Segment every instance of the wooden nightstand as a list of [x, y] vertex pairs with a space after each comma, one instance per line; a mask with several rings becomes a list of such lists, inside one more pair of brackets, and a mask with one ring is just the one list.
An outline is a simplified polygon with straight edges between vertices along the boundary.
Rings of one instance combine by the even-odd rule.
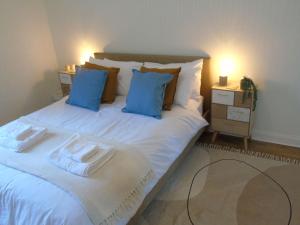
[[251, 138], [251, 134], [252, 130], [254, 117], [253, 104], [254, 99], [252, 93], [243, 100], [244, 91], [239, 88], [239, 84], [231, 87], [223, 87], [216, 85], [212, 87], [212, 94], [211, 117], [211, 127], [214, 132], [212, 142], [214, 142], [219, 132], [236, 136], [240, 136], [244, 138], [244, 142], [245, 150], [249, 149], [248, 148], [248, 139]]
[[71, 88], [73, 80], [73, 79], [75, 76], [75, 72], [61, 71], [58, 73], [60, 82], [63, 95], [64, 96], [65, 96], [69, 95]]

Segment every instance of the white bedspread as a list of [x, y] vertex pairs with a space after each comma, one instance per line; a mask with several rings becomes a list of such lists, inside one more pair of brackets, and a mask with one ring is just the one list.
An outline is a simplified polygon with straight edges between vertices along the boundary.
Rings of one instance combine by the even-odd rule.
[[[174, 106], [172, 111], [163, 113], [163, 119], [159, 120], [139, 115], [122, 113], [121, 109], [124, 105], [125, 99], [119, 96], [113, 105], [102, 105], [100, 112], [94, 112], [64, 104], [64, 99], [54, 104], [32, 114], [27, 116], [28, 119], [43, 123], [47, 123], [51, 126], [85, 134], [91, 134], [100, 138], [121, 143], [134, 145], [149, 159], [156, 176], [153, 182], [148, 185], [144, 195], [148, 193], [182, 151], [191, 139], [207, 122], [196, 112], [182, 108], [178, 106]], [[0, 165], [0, 225], [12, 224], [21, 225], [55, 225], [63, 224], [68, 225], [92, 225], [86, 213], [75, 199], [56, 186], [34, 176]], [[134, 213], [120, 220], [118, 224], [126, 224]]]

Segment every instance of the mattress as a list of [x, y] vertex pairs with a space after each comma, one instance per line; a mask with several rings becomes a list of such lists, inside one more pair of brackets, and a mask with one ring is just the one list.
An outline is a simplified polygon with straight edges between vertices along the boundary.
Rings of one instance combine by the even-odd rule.
[[[121, 111], [125, 104], [125, 98], [120, 95], [112, 105], [102, 104], [99, 112], [95, 112], [72, 106], [65, 104], [65, 98], [47, 107], [26, 116], [27, 119], [46, 124], [50, 126], [99, 137], [104, 139], [133, 145], [146, 156], [150, 162], [155, 174], [155, 179], [147, 185], [145, 192], [145, 196], [149, 193], [158, 181], [165, 173], [196, 133], [207, 124], [199, 112], [193, 108], [185, 108], [178, 106], [173, 106], [172, 111], [164, 111], [161, 120], [156, 119], [140, 115], [123, 113]], [[53, 225], [63, 224], [68, 225], [92, 225], [90, 220], [78, 201], [56, 186], [37, 177], [0, 165], [0, 225], [10, 224]], [[120, 225], [126, 224], [131, 217], [119, 221]], [[137, 210], [140, 205], [136, 205]]]

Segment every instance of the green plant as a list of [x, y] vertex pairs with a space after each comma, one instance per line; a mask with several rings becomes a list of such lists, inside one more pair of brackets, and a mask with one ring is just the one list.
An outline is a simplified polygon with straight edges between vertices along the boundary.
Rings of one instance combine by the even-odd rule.
[[257, 88], [252, 79], [245, 77], [242, 78], [240, 86], [243, 91], [244, 91], [243, 97], [243, 101], [247, 100], [245, 99], [251, 97], [252, 91], [254, 96], [253, 95], [254, 100], [253, 105], [253, 110], [254, 112], [256, 108], [257, 96]]

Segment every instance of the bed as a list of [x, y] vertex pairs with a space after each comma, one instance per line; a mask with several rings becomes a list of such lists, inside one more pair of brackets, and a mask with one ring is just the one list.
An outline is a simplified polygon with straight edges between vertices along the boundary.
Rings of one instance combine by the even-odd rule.
[[[185, 109], [179, 106], [174, 106], [172, 111], [164, 112], [162, 120], [157, 120], [139, 115], [122, 113], [121, 110], [125, 103], [125, 97], [119, 96], [112, 105], [103, 105], [97, 113], [65, 104], [63, 99], [47, 107], [26, 116], [26, 119], [50, 125], [54, 127], [66, 129], [86, 134], [92, 134], [100, 138], [116, 140], [121, 143], [134, 145], [144, 153], [154, 169], [155, 177], [145, 188], [143, 199], [137, 203], [130, 215], [121, 219], [117, 224], [135, 224], [137, 219], [163, 185], [197, 140], [208, 124], [199, 112], [191, 109]], [[86, 213], [77, 201], [56, 186], [37, 177], [12, 169], [0, 164], [0, 224], [29, 224], [34, 225], [47, 224], [70, 224], [74, 225], [78, 224], [92, 225]], [[147, 61], [163, 63], [176, 62], [189, 62], [203, 57], [162, 56], [107, 53], [95, 53], [96, 58], [106, 58], [123, 61]], [[204, 58], [201, 93], [204, 98], [203, 105], [203, 113], [207, 115], [210, 97], [210, 82], [208, 70], [208, 59]]]

